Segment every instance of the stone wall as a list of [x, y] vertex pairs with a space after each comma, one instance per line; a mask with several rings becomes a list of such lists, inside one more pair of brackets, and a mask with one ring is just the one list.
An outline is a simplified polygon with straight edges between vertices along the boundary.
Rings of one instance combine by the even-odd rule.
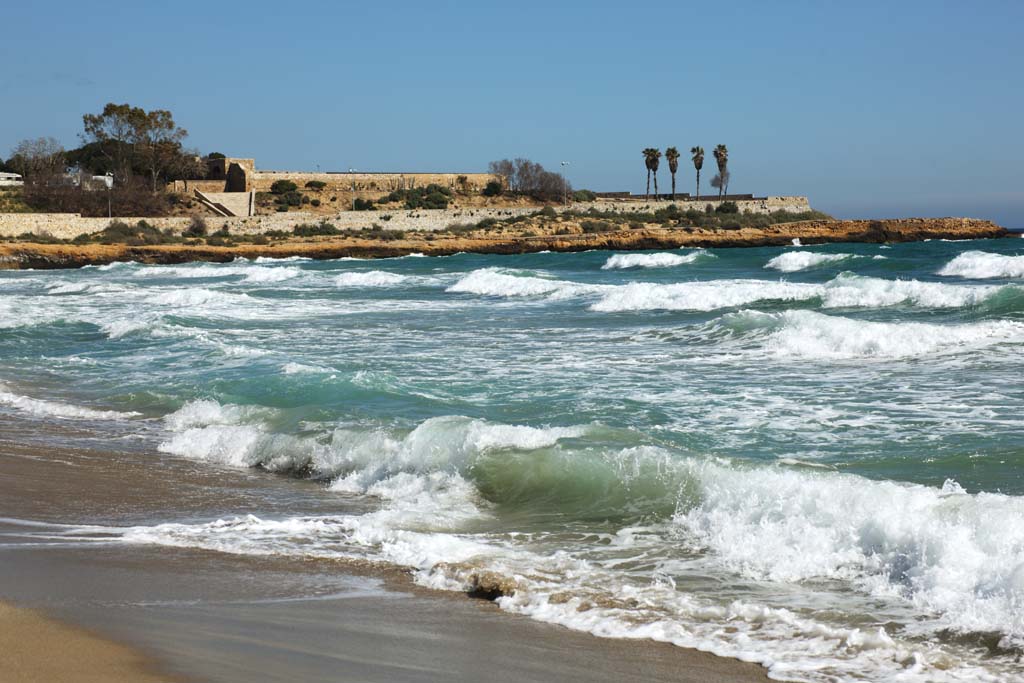
[[325, 182], [328, 189], [341, 192], [369, 193], [373, 198], [401, 189], [410, 189], [435, 184], [455, 190], [481, 191], [489, 181], [496, 179], [493, 175], [485, 173], [321, 173], [257, 170], [252, 173], [252, 189], [260, 192], [269, 191], [272, 184], [278, 180], [292, 180], [302, 189], [307, 182], [314, 181]]
[[[487, 218], [501, 219], [531, 214], [537, 211], [538, 207], [518, 208], [477, 208], [434, 210], [390, 210], [360, 212], [346, 211], [327, 216], [315, 215], [304, 212], [291, 212], [249, 217], [204, 217], [211, 231], [227, 226], [230, 232], [238, 234], [256, 234], [277, 230], [290, 231], [295, 225], [328, 221], [340, 229], [368, 229], [375, 226], [396, 230], [441, 230], [453, 224], [475, 223]], [[0, 236], [16, 236], [26, 232], [70, 240], [79, 235], [103, 231], [111, 221], [106, 218], [88, 218], [75, 214], [0, 214]], [[672, 201], [600, 201], [572, 204], [570, 209], [584, 213], [592, 208], [601, 211], [612, 211], [623, 214], [652, 212], [672, 205]], [[803, 212], [811, 209], [806, 197], [767, 197], [737, 202], [741, 211], [762, 214], [781, 210]], [[148, 223], [162, 229], [169, 228], [179, 232], [185, 229], [191, 221], [189, 217], [145, 218]], [[707, 205], [717, 206], [718, 202], [705, 200], [688, 202], [676, 200], [675, 204], [684, 211], [692, 207], [703, 211]], [[121, 217], [122, 222], [134, 223], [142, 219]], [[563, 207], [553, 207], [557, 211], [563, 211]]]

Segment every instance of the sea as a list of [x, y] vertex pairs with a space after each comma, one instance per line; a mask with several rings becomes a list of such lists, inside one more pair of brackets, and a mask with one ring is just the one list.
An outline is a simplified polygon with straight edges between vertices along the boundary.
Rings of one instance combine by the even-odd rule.
[[117, 490], [103, 519], [33, 515], [4, 521], [45, 546], [187, 548], [220, 554], [329, 563], [406, 569], [413, 582], [437, 591], [487, 591], [502, 610], [607, 638], [656, 640], [762, 664], [773, 679], [798, 681], [1024, 681], [1024, 241], [1013, 239], [712, 249], [314, 260], [293, 258], [171, 265], [124, 263], [57, 271], [0, 271], [0, 415], [24, 425], [55, 459], [73, 432], [109, 447], [106, 467], [135, 452], [169, 497], [191, 485], [189, 472], [265, 479], [244, 515], [208, 504], [201, 515], [183, 505], [140, 517]]

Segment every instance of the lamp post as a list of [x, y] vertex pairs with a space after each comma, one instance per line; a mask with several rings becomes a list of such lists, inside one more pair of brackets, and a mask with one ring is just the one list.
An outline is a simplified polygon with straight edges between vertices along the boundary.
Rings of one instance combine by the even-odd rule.
[[570, 166], [570, 162], [566, 161], [561, 161], [560, 165], [563, 169], [562, 177], [563, 191], [563, 202], [564, 206], [568, 206], [567, 190], [566, 171], [566, 167]]
[[[355, 180], [353, 175], [351, 178], [352, 206], [352, 210], [355, 211]], [[348, 171], [350, 175], [356, 172], [357, 169], [349, 168]]]

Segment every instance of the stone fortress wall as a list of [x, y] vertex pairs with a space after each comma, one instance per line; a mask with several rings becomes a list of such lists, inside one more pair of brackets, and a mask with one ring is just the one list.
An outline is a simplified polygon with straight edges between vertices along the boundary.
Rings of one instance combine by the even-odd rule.
[[207, 178], [199, 180], [182, 180], [169, 183], [167, 189], [172, 192], [189, 193], [196, 189], [208, 193], [235, 192], [269, 192], [273, 183], [279, 180], [291, 180], [302, 190], [307, 182], [316, 181], [325, 183], [325, 191], [343, 195], [349, 201], [354, 197], [373, 199], [397, 190], [410, 189], [436, 184], [450, 189], [476, 193], [484, 189], [487, 183], [499, 177], [488, 173], [405, 173], [321, 172], [256, 170], [254, 159], [235, 158], [209, 159]]
[[[259, 234], [271, 231], [290, 231], [297, 225], [326, 221], [341, 229], [372, 229], [439, 231], [455, 224], [475, 223], [487, 218], [501, 219], [532, 214], [538, 211], [538, 207], [512, 208], [491, 208], [346, 211], [326, 216], [298, 211], [246, 217], [203, 217], [211, 232], [226, 226], [232, 234]], [[0, 214], [0, 236], [12, 237], [27, 233], [67, 239], [104, 230], [113, 220], [133, 224], [141, 219], [160, 229], [171, 229], [179, 233], [187, 228], [191, 221], [189, 217], [135, 218], [103, 218], [83, 217], [78, 214], [24, 214]], [[572, 203], [569, 207], [552, 207], [558, 212], [569, 210], [583, 212], [593, 209], [624, 214], [652, 212], [674, 204], [684, 211], [692, 207], [703, 211], [708, 204], [716, 208], [719, 202], [706, 200], [688, 201], [605, 200]], [[811, 209], [806, 197], [782, 197], [777, 196], [735, 201], [741, 212], [765, 214], [776, 211], [805, 212]]]

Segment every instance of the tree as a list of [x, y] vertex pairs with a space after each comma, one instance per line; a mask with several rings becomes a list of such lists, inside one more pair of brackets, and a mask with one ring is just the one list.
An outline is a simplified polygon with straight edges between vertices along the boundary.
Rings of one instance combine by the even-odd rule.
[[717, 186], [719, 190], [719, 199], [721, 199], [723, 192], [727, 187], [728, 183], [728, 172], [727, 168], [728, 162], [728, 151], [726, 145], [722, 144], [718, 144], [713, 152], [719, 171], [719, 176], [720, 184]]
[[489, 165], [489, 172], [493, 175], [498, 176], [502, 178], [502, 182], [507, 189], [514, 191], [513, 180], [515, 173], [515, 167], [513, 162], [507, 158], [502, 160], [492, 161]]
[[705, 153], [703, 147], [695, 146], [690, 149], [692, 161], [696, 171], [696, 199], [700, 200], [699, 186], [700, 188], [700, 173], [703, 165]]
[[504, 178], [510, 192], [527, 195], [538, 201], [558, 201], [567, 193], [572, 191], [571, 185], [562, 174], [547, 171], [541, 164], [522, 158], [511, 160], [507, 159], [489, 162], [489, 172]]
[[65, 171], [65, 151], [62, 145], [55, 139], [51, 137], [38, 137], [40, 138], [22, 140], [13, 149], [7, 165], [16, 173], [22, 175], [26, 183], [37, 184], [44, 184]]
[[678, 166], [680, 155], [679, 151], [674, 146], [666, 149], [665, 153], [665, 157], [668, 163], [671, 176], [671, 187], [672, 185], [671, 197], [673, 201], [675, 200], [676, 190], [676, 183], [675, 178]]
[[126, 104], [108, 103], [100, 114], [87, 114], [83, 116], [84, 133], [83, 138], [87, 144], [95, 144], [103, 155], [107, 157], [116, 181], [126, 184], [137, 168], [149, 175], [153, 191], [157, 191], [159, 180], [166, 180], [178, 170], [195, 166], [181, 160], [182, 155], [195, 156], [182, 150], [182, 143], [188, 132], [175, 124], [172, 113], [166, 110], [153, 110], [147, 113], [144, 109]]
[[645, 166], [647, 170], [647, 186], [645, 196], [648, 200], [650, 195], [650, 187], [652, 172], [654, 175], [655, 194], [657, 195], [657, 182], [656, 173], [658, 168], [661, 155], [660, 149], [652, 148], [645, 148], [642, 152], [645, 162]]

